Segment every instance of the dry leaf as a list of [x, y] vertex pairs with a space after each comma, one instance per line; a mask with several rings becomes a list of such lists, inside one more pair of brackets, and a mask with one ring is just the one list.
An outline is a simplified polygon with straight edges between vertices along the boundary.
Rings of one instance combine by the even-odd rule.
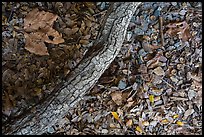
[[68, 28], [66, 28], [65, 27], [64, 32], [67, 36], [68, 37], [70, 37], [72, 34], [72, 29]]
[[110, 128], [116, 128], [116, 125], [112, 123], [110, 123]]
[[89, 20], [85, 20], [85, 22], [86, 26], [90, 28], [92, 26], [92, 22]]
[[176, 124], [180, 126], [183, 126], [185, 124], [183, 122], [179, 121], [177, 121]]
[[38, 55], [49, 55], [48, 50], [47, 52], [47, 48], [44, 43], [44, 42], [37, 39], [35, 38], [39, 36], [37, 33], [31, 34], [30, 35], [26, 33], [24, 33], [25, 39], [26, 39], [25, 42], [25, 49], [32, 53], [34, 53]]
[[[46, 33], [44, 41], [48, 43], [57, 44], [65, 42], [64, 41], [63, 37], [62, 39], [62, 34], [58, 34], [60, 33], [55, 30], [51, 28], [47, 31], [47, 35]], [[53, 38], [54, 39], [50, 39], [49, 36], [52, 36]]]
[[152, 77], [152, 75], [150, 74], [141, 74], [141, 79], [145, 81], [151, 81]]
[[179, 116], [180, 115], [176, 114], [172, 117], [175, 119], [179, 117]]
[[85, 15], [87, 19], [88, 19], [93, 22], [96, 22], [95, 18], [92, 16]]
[[142, 125], [147, 126], [149, 126], [149, 122], [148, 121], [144, 121], [143, 120]]
[[87, 45], [89, 42], [89, 40], [82, 39], [78, 42], [83, 45]]
[[161, 124], [168, 124], [170, 122], [166, 119], [162, 119], [164, 120], [161, 120]]
[[189, 109], [185, 111], [184, 115], [184, 119], [185, 119], [190, 115], [193, 113], [194, 113], [194, 109]]
[[118, 116], [117, 112], [111, 112], [113, 116], [116, 120], [120, 120], [119, 116]]
[[112, 100], [118, 105], [122, 105], [122, 101], [123, 102], [127, 101], [127, 97], [128, 99], [129, 92], [114, 92], [112, 93], [111, 94]]
[[[63, 43], [64, 41], [61, 34], [60, 34], [55, 30], [52, 27], [54, 22], [57, 18], [57, 15], [55, 15], [51, 13], [43, 11], [39, 11], [37, 8], [33, 10], [25, 17], [24, 22], [24, 28], [26, 32], [24, 34], [26, 40], [25, 45], [25, 49], [26, 49], [30, 52], [39, 55], [49, 55], [47, 48], [44, 43], [45, 42], [55, 44]], [[27, 33], [30, 32], [32, 33]]]
[[158, 67], [153, 70], [153, 71], [156, 75], [161, 76], [165, 75], [165, 74], [164, 70], [160, 67]]
[[111, 94], [112, 99], [117, 105], [121, 105], [122, 103], [122, 92], [114, 92], [112, 93]]
[[4, 106], [3, 105], [3, 110], [2, 110], [5, 115], [9, 116], [11, 114], [11, 110], [13, 106], [13, 105], [7, 92], [5, 92], [5, 103], [3, 104]]
[[90, 39], [91, 35], [87, 35], [83, 37], [83, 39], [88, 40]]
[[144, 128], [142, 122], [145, 120], [141, 117], [139, 117], [139, 120], [138, 125], [143, 132], [144, 130]]
[[150, 95], [149, 98], [150, 102], [153, 103], [154, 103], [154, 95]]
[[115, 80], [115, 76], [106, 76], [108, 77], [102, 76], [104, 77], [101, 77], [99, 81], [101, 82], [99, 83], [106, 84], [113, 82]]
[[181, 39], [184, 41], [189, 41], [187, 40], [191, 37], [189, 29], [189, 26], [186, 21], [182, 21], [182, 22], [171, 23], [166, 26], [169, 28], [166, 33], [170, 34], [171, 36], [180, 35]]
[[145, 64], [141, 64], [138, 70], [138, 72], [142, 72], [140, 73], [145, 74], [147, 73], [147, 68]]
[[126, 122], [126, 126], [131, 127], [133, 123], [132, 119], [130, 119]]
[[95, 6], [93, 2], [92, 2], [86, 2], [84, 3], [87, 7], [94, 8]]
[[46, 27], [47, 26], [52, 27], [52, 26], [54, 22], [57, 18], [58, 16], [51, 13], [50, 12], [40, 11], [36, 8], [34, 9], [30, 12], [27, 15], [24, 20], [24, 28], [26, 32], [30, 32], [38, 30], [41, 28], [41, 29]]
[[[127, 100], [128, 102], [129, 103], [125, 104], [124, 108], [128, 108], [132, 106], [135, 101], [131, 101]], [[130, 98], [129, 97], [129, 99], [130, 99]]]
[[142, 133], [142, 130], [138, 125], [135, 130], [141, 133]]
[[74, 34], [80, 29], [77, 27], [75, 27], [71, 29], [72, 33], [73, 34]]

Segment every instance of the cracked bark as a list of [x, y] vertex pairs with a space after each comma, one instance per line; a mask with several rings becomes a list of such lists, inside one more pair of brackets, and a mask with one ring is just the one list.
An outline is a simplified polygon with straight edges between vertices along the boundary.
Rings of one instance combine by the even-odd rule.
[[[99, 51], [85, 58], [83, 58], [79, 65], [70, 73], [67, 79], [64, 83], [62, 88], [47, 99], [43, 104], [39, 104], [33, 108], [31, 113], [13, 121], [11, 123], [3, 125], [2, 130], [2, 134], [41, 134], [46, 132], [48, 128], [57, 123], [66, 115], [70, 108], [74, 107], [77, 102], [83, 99], [84, 94], [88, 92], [94, 85], [98, 80], [114, 59], [116, 57], [120, 50], [125, 37], [127, 28], [131, 18], [140, 3], [141, 2], [128, 2], [118, 3], [118, 2], [114, 4], [113, 10], [107, 19], [99, 41], [103, 41], [100, 46], [102, 46]], [[108, 39], [103, 39], [105, 35]]]

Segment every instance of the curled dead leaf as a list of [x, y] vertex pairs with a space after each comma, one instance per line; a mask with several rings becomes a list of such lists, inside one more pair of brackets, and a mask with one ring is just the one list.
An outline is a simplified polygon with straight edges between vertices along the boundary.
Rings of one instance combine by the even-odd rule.
[[165, 32], [168, 34], [172, 36], [179, 35], [183, 41], [189, 41], [187, 40], [191, 37], [188, 23], [185, 21], [181, 21], [183, 22], [178, 22], [170, 23], [165, 27], [170, 28]]

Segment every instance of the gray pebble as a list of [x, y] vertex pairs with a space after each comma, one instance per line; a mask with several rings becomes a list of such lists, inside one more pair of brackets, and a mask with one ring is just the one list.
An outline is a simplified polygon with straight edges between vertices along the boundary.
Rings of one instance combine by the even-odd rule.
[[43, 6], [42, 2], [35, 2], [39, 5], [38, 6], [42, 7]]
[[122, 80], [120, 80], [118, 86], [119, 89], [125, 89], [127, 85], [126, 82], [125, 82]]
[[164, 62], [168, 61], [166, 60], [168, 59], [164, 56], [160, 56], [159, 61]]
[[2, 37], [11, 37], [11, 35], [10, 31], [3, 31], [2, 33]]
[[97, 6], [101, 5], [101, 2], [97, 2], [96, 6], [97, 4]]
[[150, 43], [154, 46], [158, 46], [158, 42], [155, 40], [154, 40]]
[[149, 23], [147, 22], [146, 22], [143, 24], [142, 25], [143, 28], [142, 29], [144, 32], [148, 30], [149, 26], [148, 28]]
[[170, 51], [176, 48], [173, 46], [169, 46], [166, 50]]
[[143, 48], [139, 50], [139, 55], [143, 57], [148, 53], [146, 52], [145, 52]]
[[144, 31], [140, 28], [138, 28], [136, 27], [134, 31], [135, 34], [140, 35], [144, 35]]
[[172, 20], [173, 19], [171, 14], [170, 14], [166, 16], [167, 21], [168, 20]]
[[158, 7], [154, 12], [154, 16], [158, 17], [159, 15], [160, 17], [161, 11], [161, 7]]
[[188, 97], [190, 101], [193, 97], [197, 96], [196, 95], [196, 92], [193, 90], [189, 90], [188, 93]]
[[145, 3], [147, 4], [143, 4], [142, 7], [143, 9], [147, 9], [151, 7], [152, 5], [153, 4]]
[[183, 16], [186, 14], [186, 10], [182, 10], [178, 13]]
[[130, 42], [132, 35], [132, 31], [128, 31], [126, 37], [128, 42], [129, 40]]
[[146, 35], [151, 35], [153, 33], [152, 30], [149, 29], [146, 33]]
[[179, 48], [177, 47], [181, 46], [181, 42], [178, 42], [174, 44], [174, 47]]
[[156, 105], [154, 106], [160, 105], [164, 102], [161, 100], [159, 100], [154, 103]]
[[100, 10], [104, 10], [105, 9], [106, 3], [104, 2], [103, 1], [100, 7]]
[[56, 132], [55, 131], [53, 127], [48, 127], [48, 128], [47, 132], [52, 134], [52, 133]]
[[101, 133], [102, 131], [102, 134], [107, 134], [108, 132], [108, 130], [106, 129], [102, 129]]
[[22, 134], [26, 135], [24, 134], [28, 133], [27, 129], [22, 129]]
[[175, 6], [177, 5], [177, 2], [171, 2], [172, 5]]

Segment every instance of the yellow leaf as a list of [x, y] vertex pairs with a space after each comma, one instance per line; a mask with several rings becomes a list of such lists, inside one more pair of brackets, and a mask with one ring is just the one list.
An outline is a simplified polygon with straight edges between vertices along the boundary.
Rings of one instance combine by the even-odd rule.
[[176, 114], [172, 117], [175, 119], [179, 117], [179, 116], [180, 115]]
[[153, 103], [154, 103], [154, 95], [150, 95], [149, 98], [150, 102]]
[[142, 130], [138, 125], [135, 130], [141, 133], [142, 133]]
[[167, 124], [169, 121], [166, 119], [164, 119], [160, 122], [163, 124]]
[[119, 120], [120, 119], [117, 113], [118, 112], [111, 112], [113, 116], [116, 120]]
[[183, 122], [179, 121], [177, 121], [176, 124], [180, 126], [183, 126], [185, 124]]

